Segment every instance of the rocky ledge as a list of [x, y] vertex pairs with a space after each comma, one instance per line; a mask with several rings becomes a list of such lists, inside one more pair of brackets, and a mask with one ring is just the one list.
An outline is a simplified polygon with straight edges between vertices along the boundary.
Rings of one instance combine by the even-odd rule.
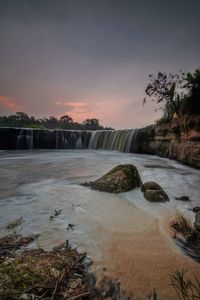
[[137, 138], [138, 142], [138, 146], [137, 153], [153, 154], [177, 160], [183, 163], [196, 168], [200, 168], [200, 116], [184, 116], [184, 117], [175, 119], [168, 123], [161, 124], [149, 126], [139, 129]]

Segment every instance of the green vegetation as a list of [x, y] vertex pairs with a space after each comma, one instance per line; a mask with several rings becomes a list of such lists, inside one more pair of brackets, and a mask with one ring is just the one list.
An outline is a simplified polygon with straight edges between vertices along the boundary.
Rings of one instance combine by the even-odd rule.
[[[157, 122], [160, 124], [170, 122], [175, 116], [180, 117], [184, 115], [193, 115], [191, 114], [200, 115], [200, 69], [196, 69], [193, 74], [189, 72], [186, 74], [182, 72], [178, 74], [169, 74], [158, 72], [157, 76], [149, 75], [150, 81], [146, 88], [145, 92], [147, 96], [157, 103], [159, 109], [163, 110], [163, 117]], [[144, 105], [146, 102], [146, 98], [144, 98], [143, 103]]]
[[0, 127], [15, 127], [34, 128], [49, 129], [53, 129], [86, 130], [96, 130], [111, 129], [113, 128], [102, 127], [104, 126], [100, 125], [99, 120], [95, 118], [90, 119], [86, 119], [83, 123], [74, 122], [72, 118], [67, 115], [65, 115], [58, 119], [56, 117], [52, 116], [48, 118], [37, 119], [33, 116], [29, 117], [26, 113], [22, 112], [18, 112], [14, 115], [4, 116], [0, 116]]

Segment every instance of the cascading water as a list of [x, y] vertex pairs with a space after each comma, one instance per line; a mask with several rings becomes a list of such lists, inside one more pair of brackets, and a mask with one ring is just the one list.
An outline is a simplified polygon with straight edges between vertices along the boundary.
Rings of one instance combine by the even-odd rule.
[[132, 150], [137, 148], [137, 130], [114, 130], [116, 131], [110, 130], [105, 130], [100, 131], [96, 131], [92, 133], [89, 144], [88, 148], [93, 149], [114, 150], [120, 151], [123, 152], [132, 152], [134, 151]]
[[21, 129], [19, 132], [18, 136], [17, 137], [17, 149], [27, 149], [32, 150], [33, 148], [33, 130], [31, 129]]
[[97, 131], [83, 130], [63, 130], [59, 129], [53, 130], [42, 129], [10, 128], [4, 128], [0, 130], [0, 137], [3, 136], [2, 140], [5, 140], [5, 146], [0, 146], [1, 149], [93, 149], [114, 150], [124, 152], [137, 152], [137, 130], [101, 130]]

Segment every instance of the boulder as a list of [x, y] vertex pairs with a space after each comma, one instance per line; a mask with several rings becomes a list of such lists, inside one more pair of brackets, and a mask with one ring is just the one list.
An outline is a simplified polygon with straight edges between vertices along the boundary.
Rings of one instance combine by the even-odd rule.
[[167, 195], [161, 190], [149, 190], [147, 189], [144, 193], [144, 195], [145, 199], [151, 202], [164, 202], [169, 201], [167, 197], [166, 197]]
[[141, 180], [139, 173], [137, 169], [134, 165], [129, 164], [125, 164], [123, 165], [119, 165], [110, 170], [109, 172], [104, 175], [100, 178], [92, 182], [89, 182], [84, 185], [89, 186], [93, 189], [106, 192], [113, 193], [117, 193], [126, 192], [131, 190], [137, 187], [140, 187], [142, 183]]
[[143, 192], [145, 192], [147, 190], [162, 190], [161, 186], [155, 182], [153, 181], [149, 181], [145, 183], [143, 185], [142, 183], [141, 190]]
[[141, 188], [141, 190], [144, 194], [145, 199], [151, 202], [164, 202], [169, 201], [169, 197], [168, 196], [165, 192], [160, 185], [153, 181], [149, 181], [149, 182], [144, 183]]

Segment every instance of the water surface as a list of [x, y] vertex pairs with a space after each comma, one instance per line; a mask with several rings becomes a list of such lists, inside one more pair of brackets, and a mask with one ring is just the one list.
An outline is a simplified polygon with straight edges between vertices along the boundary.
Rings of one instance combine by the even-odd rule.
[[[0, 208], [1, 216], [0, 220], [1, 236], [8, 232], [5, 227], [16, 218], [23, 217], [23, 223], [17, 228], [17, 233], [26, 234], [40, 233], [36, 246], [49, 249], [68, 239], [70, 243], [81, 251], [87, 251], [94, 259], [94, 269], [99, 270], [106, 267], [109, 274], [120, 279], [124, 287], [133, 291], [137, 299], [142, 299], [143, 293], [147, 294], [151, 288], [155, 287], [165, 299], [177, 299], [169, 284], [169, 272], [177, 268], [186, 268], [191, 273], [200, 274], [199, 265], [190, 258], [186, 256], [170, 237], [168, 227], [169, 221], [176, 215], [181, 213], [193, 220], [195, 216], [190, 209], [199, 204], [200, 185], [199, 187], [200, 171], [182, 165], [174, 161], [154, 156], [104, 151], [76, 150], [39, 150], [37, 151], [1, 151], [0, 156]], [[79, 184], [87, 181], [94, 180], [118, 164], [131, 163], [137, 165], [142, 181], [153, 180], [158, 182], [168, 194], [170, 199], [170, 203], [150, 203], [145, 200], [139, 189], [115, 195], [91, 190]], [[184, 202], [174, 199], [184, 195], [190, 196], [191, 202]], [[62, 209], [62, 214], [50, 221], [50, 217], [57, 209]], [[69, 224], [75, 225], [72, 229], [67, 229]]]

